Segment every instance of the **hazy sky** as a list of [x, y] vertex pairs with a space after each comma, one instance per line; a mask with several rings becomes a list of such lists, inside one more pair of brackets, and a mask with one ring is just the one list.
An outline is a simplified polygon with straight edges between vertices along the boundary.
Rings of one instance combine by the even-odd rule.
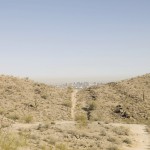
[[0, 0], [0, 74], [6, 74], [18, 76], [26, 76], [34, 78], [67, 79], [97, 79], [101, 80], [103, 79], [118, 78], [143, 74], [150, 72], [150, 0]]

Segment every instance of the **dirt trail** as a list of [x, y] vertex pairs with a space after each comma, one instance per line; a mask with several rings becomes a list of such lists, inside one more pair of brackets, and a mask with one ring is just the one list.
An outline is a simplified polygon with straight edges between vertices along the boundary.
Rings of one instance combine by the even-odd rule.
[[36, 128], [41, 124], [43, 123], [37, 122], [35, 123], [29, 123], [31, 124], [23, 123], [17, 123], [13, 124], [10, 128], [14, 130], [25, 129], [35, 129]]
[[125, 147], [122, 149], [127, 150], [146, 150], [150, 149], [150, 136], [146, 131], [146, 125], [134, 124], [119, 124], [115, 123], [117, 124], [113, 124], [111, 125], [119, 126], [123, 126], [127, 128], [129, 128], [133, 135], [132, 137], [135, 142], [135, 144], [130, 147]]
[[76, 97], [78, 90], [76, 89], [74, 89], [72, 93], [71, 101], [72, 101], [71, 115], [72, 119], [75, 120], [75, 113], [76, 101], [77, 101]]

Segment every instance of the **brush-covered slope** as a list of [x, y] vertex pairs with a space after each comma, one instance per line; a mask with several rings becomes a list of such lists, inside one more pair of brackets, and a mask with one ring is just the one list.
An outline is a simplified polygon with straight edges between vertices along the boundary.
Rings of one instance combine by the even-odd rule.
[[149, 122], [150, 118], [150, 74], [146, 74], [146, 75], [119, 82], [114, 82], [106, 84], [101, 86], [91, 87], [87, 89], [83, 90], [78, 93], [78, 97], [77, 112], [79, 114], [83, 113], [84, 115], [86, 114], [89, 120], [96, 120], [120, 122], [120, 121], [137, 122], [142, 122], [144, 123]]
[[69, 104], [71, 97], [71, 91], [66, 89], [61, 89], [43, 84], [33, 82], [33, 81], [26, 79], [20, 79], [15, 77], [9, 76], [0, 76], [0, 116], [2, 117], [8, 118], [11, 120], [13, 120], [21, 122], [39, 121], [58, 120], [70, 120], [70, 108]]

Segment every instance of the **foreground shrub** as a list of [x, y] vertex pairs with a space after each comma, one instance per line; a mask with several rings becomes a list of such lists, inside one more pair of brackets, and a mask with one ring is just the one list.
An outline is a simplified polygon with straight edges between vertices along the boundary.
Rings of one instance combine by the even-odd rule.
[[57, 144], [55, 147], [56, 150], [68, 150], [66, 145], [62, 143], [61, 144]]
[[15, 114], [11, 114], [8, 116], [6, 117], [12, 120], [19, 120], [19, 116], [18, 115], [14, 113]]
[[84, 127], [87, 126], [87, 122], [88, 124], [86, 115], [82, 114], [78, 115], [75, 117], [75, 119], [77, 122], [78, 124], [79, 122], [80, 127]]
[[72, 105], [71, 101], [69, 100], [65, 100], [63, 104], [61, 105], [64, 105], [66, 107], [71, 107]]
[[120, 150], [117, 146], [111, 145], [113, 146], [108, 147], [107, 150]]
[[27, 116], [24, 116], [23, 121], [24, 119], [25, 123], [31, 123], [33, 120], [33, 116], [29, 115], [25, 115]]
[[129, 139], [127, 138], [122, 141], [127, 144], [132, 144], [132, 141]]
[[1, 130], [0, 135], [0, 149], [5, 150], [18, 150], [18, 148], [23, 147], [27, 145], [26, 142], [26, 138], [23, 136], [13, 133], [9, 133], [3, 132]]
[[118, 135], [127, 135], [128, 136], [130, 132], [130, 130], [129, 129], [122, 126], [120, 127], [115, 127], [113, 130], [113, 132], [117, 134]]

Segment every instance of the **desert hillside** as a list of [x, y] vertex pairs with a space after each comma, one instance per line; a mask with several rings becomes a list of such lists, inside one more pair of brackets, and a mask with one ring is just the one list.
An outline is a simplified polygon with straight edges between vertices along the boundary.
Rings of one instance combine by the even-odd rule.
[[77, 89], [73, 89], [69, 87], [65, 89], [50, 86], [32, 81], [28, 79], [22, 79], [10, 76], [0, 76], [0, 150], [78, 150], [121, 150], [136, 150], [137, 148], [142, 149], [145, 145], [149, 145], [148, 135], [145, 132], [147, 126], [132, 124], [123, 124], [123, 122], [149, 122], [149, 102], [150, 96], [149, 92], [150, 86], [150, 75], [148, 74], [144, 76], [122, 81], [117, 83], [111, 83], [101, 86], [88, 88], [80, 91]]
[[[118, 149], [118, 147], [123, 147], [127, 148], [138, 141], [132, 137], [132, 132], [127, 128], [121, 125], [117, 126], [111, 124], [107, 124], [102, 122], [89, 122], [85, 117], [75, 115], [76, 110], [77, 96], [78, 90], [70, 88], [63, 89], [54, 87], [39, 83], [34, 82], [28, 79], [20, 79], [15, 77], [9, 76], [0, 76], [0, 150], [77, 150], [75, 149], [84, 150], [99, 150]], [[88, 94], [83, 91], [80, 93]], [[134, 140], [132, 143], [132, 139]]]
[[78, 94], [77, 114], [82, 114], [86, 115], [89, 120], [95, 120], [113, 122], [119, 122], [140, 123], [148, 123], [150, 119], [150, 74], [146, 74], [146, 75], [141, 76], [126, 80], [125, 80], [118, 82], [114, 82], [110, 83], [100, 86], [91, 87], [87, 89], [81, 90]]
[[40, 121], [65, 120], [70, 120], [71, 117], [70, 112], [70, 103], [71, 91], [68, 89], [61, 89], [43, 84], [37, 83], [27, 79], [20, 79], [15, 77], [9, 76], [0, 76], [0, 114], [6, 118], [20, 122], [29, 122], [27, 121], [31, 120], [34, 122]]

